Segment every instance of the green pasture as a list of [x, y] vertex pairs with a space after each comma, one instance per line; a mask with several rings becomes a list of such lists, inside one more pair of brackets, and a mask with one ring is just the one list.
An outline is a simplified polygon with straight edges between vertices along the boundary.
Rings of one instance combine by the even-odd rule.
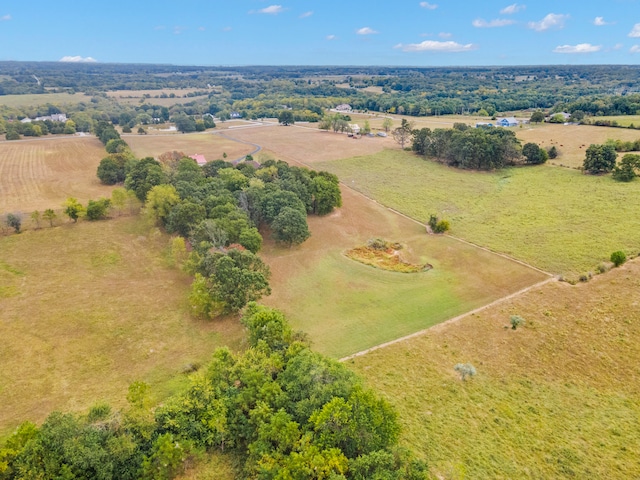
[[51, 93], [49, 94], [35, 94], [13, 95], [6, 95], [0, 96], [0, 105], [5, 105], [9, 107], [33, 107], [48, 104], [64, 104], [85, 102], [89, 101], [90, 98], [81, 93], [72, 94], [66, 93]]
[[451, 221], [453, 235], [507, 254], [553, 273], [573, 276], [594, 270], [599, 263], [607, 260], [613, 251], [621, 249], [634, 256], [640, 249], [640, 182], [617, 183], [608, 176], [588, 176], [577, 170], [546, 166], [511, 168], [489, 173], [457, 170], [418, 157], [408, 152], [385, 150], [379, 154], [321, 163], [316, 167], [336, 173], [345, 184], [383, 203], [421, 221], [426, 221], [432, 212]]
[[[284, 253], [282, 257], [271, 261], [272, 268], [279, 269], [279, 264], [288, 263], [287, 275], [276, 278], [272, 283], [275, 298], [264, 300], [285, 312], [293, 327], [308, 334], [314, 349], [335, 358], [339, 358], [421, 330], [473, 309], [545, 279], [543, 274], [494, 254], [443, 236], [426, 235], [421, 227], [403, 219], [395, 228], [384, 221], [384, 215], [400, 217], [386, 210], [379, 220], [380, 232], [390, 239], [402, 241], [413, 254], [411, 262], [434, 265], [432, 270], [411, 274], [387, 271], [360, 263], [345, 256], [338, 241], [325, 248], [322, 255], [307, 254], [314, 259], [296, 266], [298, 259]], [[294, 257], [306, 254], [304, 249]]]
[[640, 115], [621, 115], [619, 116], [605, 116], [589, 117], [593, 121], [603, 120], [610, 121], [615, 121], [621, 126], [627, 127], [632, 124], [637, 127], [640, 126]]

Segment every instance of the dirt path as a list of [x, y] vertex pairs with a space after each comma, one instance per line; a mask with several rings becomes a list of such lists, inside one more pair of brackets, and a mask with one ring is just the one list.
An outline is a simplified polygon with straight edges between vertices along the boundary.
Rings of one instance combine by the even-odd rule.
[[525, 288], [480, 307], [437, 324], [430, 327], [400, 338], [374, 346], [364, 350], [339, 359], [341, 363], [357, 357], [365, 355], [373, 351], [423, 335], [427, 332], [437, 330], [454, 323], [462, 319], [480, 312], [486, 309], [503, 302], [521, 295], [531, 290], [542, 286], [548, 283], [557, 281], [557, 277], [552, 277]]

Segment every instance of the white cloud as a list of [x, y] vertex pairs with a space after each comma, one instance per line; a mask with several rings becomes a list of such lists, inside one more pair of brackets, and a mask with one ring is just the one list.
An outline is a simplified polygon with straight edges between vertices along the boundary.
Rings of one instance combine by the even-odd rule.
[[202, 31], [206, 31], [206, 28], [202, 26], [201, 26], [197, 28], [199, 29], [197, 30]]
[[636, 38], [640, 37], [640, 23], [636, 23], [633, 27], [631, 31], [628, 35], [629, 37]]
[[473, 26], [477, 28], [490, 28], [501, 27], [511, 25], [516, 22], [509, 19], [496, 19], [489, 21], [482, 19], [475, 19], [472, 23]]
[[561, 45], [556, 47], [553, 51], [554, 53], [573, 54], [593, 53], [601, 50], [603, 46], [597, 45], [592, 45], [588, 43], [581, 43], [583, 44], [571, 45]]
[[440, 32], [438, 35], [438, 37], [445, 39], [451, 38], [453, 36], [452, 33], [446, 32]]
[[368, 35], [380, 33], [378, 31], [374, 30], [369, 27], [364, 27], [359, 29], [355, 32], [359, 35]]
[[308, 11], [303, 13], [298, 17], [301, 18], [307, 18], [313, 15], [314, 12], [312, 11]]
[[617, 45], [616, 43], [612, 49], [614, 50], [618, 50], [622, 49], [624, 45], [621, 43], [617, 43]]
[[616, 22], [606, 22], [602, 16], [598, 16], [597, 18], [596, 16], [593, 22], [593, 25], [598, 26], [602, 26], [614, 24]]
[[180, 26], [176, 26], [174, 27], [173, 28], [173, 33], [176, 35], [180, 35], [185, 29], [186, 31], [186, 27]]
[[640, 53], [640, 45], [634, 45], [629, 49], [630, 53]]
[[527, 7], [524, 5], [520, 5], [516, 3], [514, 3], [500, 10], [500, 14], [508, 15], [517, 13], [517, 12], [525, 9]]
[[283, 5], [271, 5], [269, 6], [264, 8], [256, 11], [257, 10], [252, 10], [248, 13], [252, 14], [256, 13], [263, 14], [270, 14], [275, 15], [281, 13], [285, 10], [282, 6]]
[[58, 61], [63, 62], [85, 63], [91, 63], [96, 62], [98, 61], [91, 57], [73, 56], [64, 56]]
[[12, 19], [11, 15], [9, 14], [7, 14], [0, 17], [0, 21], [8, 21]]
[[416, 44], [397, 44], [394, 48], [402, 50], [406, 52], [422, 52], [426, 51], [435, 52], [463, 52], [477, 49], [477, 46], [473, 44], [469, 44], [463, 45], [453, 41], [442, 42], [438, 41], [427, 40]]
[[226, 26], [228, 27], [224, 27], [222, 30], [223, 32], [227, 32], [232, 31], [232, 27], [231, 26]]
[[537, 22], [529, 22], [528, 25], [529, 28], [537, 31], [544, 31], [549, 29], [554, 28], [560, 29], [564, 27], [564, 23], [569, 17], [569, 15], [562, 14], [558, 14], [550, 13], [544, 17], [541, 21]]
[[431, 4], [427, 2], [424, 1], [419, 3], [420, 7], [431, 10], [438, 8], [438, 5], [436, 4]]
[[160, 31], [161, 30], [165, 30], [166, 28], [167, 27], [163, 25], [159, 25], [154, 27], [154, 30]]
[[330, 35], [325, 36], [326, 40], [331, 41], [336, 39], [337, 38], [336, 35], [330, 34]]

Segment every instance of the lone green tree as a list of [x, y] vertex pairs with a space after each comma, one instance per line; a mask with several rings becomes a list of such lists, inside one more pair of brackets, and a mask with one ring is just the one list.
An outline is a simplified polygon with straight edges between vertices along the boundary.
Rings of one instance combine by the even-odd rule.
[[640, 170], [640, 155], [634, 154], [625, 154], [619, 164], [615, 166], [612, 172], [612, 178], [617, 181], [626, 182], [630, 182], [638, 175], [637, 171]]
[[613, 263], [615, 267], [618, 267], [626, 262], [627, 258], [625, 253], [622, 251], [616, 251], [611, 254], [610, 259], [612, 263]]
[[539, 111], [535, 111], [531, 116], [530, 121], [532, 123], [540, 123], [544, 122], [545, 118], [545, 116], [543, 112]]
[[584, 171], [590, 174], [599, 174], [611, 172], [615, 166], [616, 163], [617, 153], [612, 145], [601, 145], [593, 144], [588, 147], [583, 165]]
[[15, 233], [20, 233], [21, 230], [22, 220], [20, 215], [15, 213], [9, 213], [6, 218], [6, 222], [7, 226], [14, 229]]
[[294, 115], [292, 111], [290, 110], [281, 110], [278, 115], [278, 122], [283, 125], [286, 126], [294, 123], [295, 121]]
[[382, 124], [382, 128], [386, 131], [384, 132], [389, 132], [393, 125], [393, 120], [390, 118], [386, 117], [383, 121]]
[[522, 153], [525, 158], [525, 162], [528, 164], [536, 165], [545, 163], [548, 159], [548, 152], [534, 143], [526, 143], [522, 149]]
[[64, 209], [63, 212], [71, 219], [77, 224], [78, 219], [82, 217], [86, 214], [86, 210], [84, 206], [78, 202], [78, 200], [70, 196], [63, 205]]

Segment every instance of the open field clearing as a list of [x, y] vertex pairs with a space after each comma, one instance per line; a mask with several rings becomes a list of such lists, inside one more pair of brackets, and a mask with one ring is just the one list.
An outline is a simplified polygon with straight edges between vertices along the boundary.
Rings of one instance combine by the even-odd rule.
[[[200, 100], [206, 97], [204, 95], [187, 97], [186, 95], [198, 91], [202, 91], [207, 89], [186, 88], [188, 89], [173, 89], [151, 90], [124, 90], [110, 91], [106, 92], [109, 97], [116, 99], [119, 103], [131, 105], [139, 105], [143, 99], [145, 103], [169, 107], [178, 104], [182, 104], [196, 100]], [[167, 96], [163, 98], [159, 97], [164, 94]], [[173, 99], [169, 96], [173, 94]], [[149, 94], [149, 98], [144, 96]]]
[[534, 142], [545, 148], [555, 146], [559, 151], [559, 156], [553, 160], [549, 160], [549, 164], [567, 166], [576, 168], [582, 166], [585, 158], [587, 148], [592, 144], [602, 144], [609, 139], [618, 139], [626, 141], [634, 141], [640, 138], [640, 131], [616, 128], [578, 125], [546, 124], [525, 126], [515, 129], [516, 134], [523, 144], [529, 142]]
[[[640, 115], [622, 115], [618, 116], [606, 116], [590, 117], [590, 120], [595, 121], [601, 120], [610, 121], [616, 121], [619, 125], [627, 127], [633, 123], [635, 127], [640, 126]], [[640, 130], [638, 133], [640, 137]]]
[[[343, 207], [327, 217], [308, 217], [312, 236], [298, 248], [274, 247], [271, 241], [261, 254], [272, 270], [272, 295], [262, 301], [284, 311], [294, 327], [309, 334], [314, 349], [337, 358], [407, 335], [483, 305], [545, 279], [545, 275], [499, 256], [444, 236], [427, 235], [423, 227], [347, 189], [343, 189]], [[362, 264], [346, 257], [344, 252], [375, 237], [402, 243], [405, 259], [409, 262], [434, 265], [432, 271], [410, 274], [386, 271]]]
[[378, 154], [330, 162], [317, 163], [315, 167], [333, 172], [346, 184], [387, 205], [424, 222], [434, 213], [451, 221], [452, 234], [527, 262], [549, 272], [573, 276], [593, 271], [600, 262], [607, 260], [613, 251], [622, 250], [635, 255], [640, 249], [640, 205], [637, 200], [640, 193], [640, 182], [619, 183], [606, 176], [602, 177], [585, 175], [576, 170], [548, 166], [513, 168], [490, 173], [457, 170], [398, 150], [386, 150]]
[[[586, 283], [575, 286], [554, 282], [454, 323], [437, 327], [419, 337], [349, 360], [351, 367], [365, 377], [368, 383], [397, 407], [404, 428], [401, 442], [428, 461], [434, 478], [461, 479], [512, 478], [640, 478], [640, 301], [640, 263], [636, 260]], [[457, 363], [472, 363], [478, 374], [463, 383], [453, 368]], [[526, 324], [515, 331], [505, 327], [514, 313], [525, 318]]]
[[40, 422], [53, 410], [84, 411], [96, 403], [106, 400], [116, 408], [124, 404], [128, 385], [137, 379], [150, 383], [158, 401], [172, 392], [187, 379], [181, 372], [187, 363], [205, 364], [216, 347], [222, 345], [238, 346], [243, 333], [238, 320], [209, 322], [195, 321], [189, 314], [185, 296], [192, 278], [167, 266], [163, 257], [169, 238], [159, 233], [150, 235], [146, 226], [136, 217], [97, 222], [83, 222], [0, 238], [0, 335], [3, 340], [0, 346], [0, 404], [2, 408], [0, 438], [24, 420]]
[[59, 208], [68, 197], [75, 197], [83, 203], [90, 199], [96, 199], [100, 197], [110, 197], [112, 188], [101, 184], [96, 176], [96, 170], [101, 159], [106, 156], [103, 145], [94, 137], [73, 137], [45, 138], [7, 142], [0, 142], [0, 213], [19, 211], [27, 213], [37, 209]]
[[122, 138], [128, 143], [135, 155], [139, 158], [148, 156], [157, 157], [166, 151], [180, 151], [188, 155], [203, 154], [208, 161], [223, 159], [223, 153], [227, 153], [227, 160], [231, 161], [253, 151], [255, 147], [237, 142], [221, 136], [209, 133], [162, 135], [126, 135]]
[[48, 94], [35, 94], [13, 95], [4, 95], [0, 96], [0, 105], [5, 105], [9, 107], [24, 107], [46, 105], [44, 104], [50, 103], [56, 105], [68, 104], [70, 103], [75, 104], [83, 102], [89, 102], [91, 97], [81, 93], [70, 94], [68, 93], [52, 93]]
[[278, 159], [296, 161], [311, 164], [315, 162], [347, 157], [357, 155], [367, 155], [377, 153], [387, 146], [391, 147], [394, 143], [391, 138], [370, 137], [364, 137], [357, 139], [351, 138], [344, 134], [317, 130], [312, 123], [308, 126], [281, 126], [277, 125], [265, 127], [241, 128], [224, 132], [229, 137], [258, 144], [266, 149], [276, 153]]

